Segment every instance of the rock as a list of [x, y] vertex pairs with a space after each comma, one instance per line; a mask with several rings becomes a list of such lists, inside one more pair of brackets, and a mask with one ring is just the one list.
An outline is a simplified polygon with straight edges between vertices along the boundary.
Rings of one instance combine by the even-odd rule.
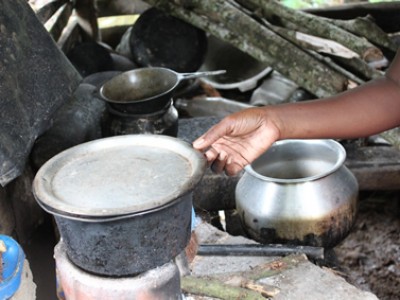
[[0, 234], [12, 236], [14, 232], [15, 228], [15, 221], [14, 214], [11, 203], [10, 204], [9, 199], [8, 200], [5, 188], [0, 187]]
[[28, 164], [23, 174], [11, 182], [6, 188], [7, 194], [12, 205], [15, 217], [15, 222], [16, 226], [15, 228], [19, 243], [22, 244], [29, 242], [33, 234], [39, 225], [44, 221], [45, 213], [37, 203], [32, 193], [32, 182], [34, 177], [34, 173]]
[[87, 76], [94, 73], [106, 71], [114, 71], [114, 63], [110, 53], [108, 49], [102, 45], [93, 41], [89, 41], [78, 44], [67, 53], [67, 57], [83, 77]]
[[31, 160], [35, 168], [38, 169], [50, 158], [64, 150], [73, 146], [95, 139], [101, 138], [101, 125], [100, 127], [101, 118], [105, 108], [105, 102], [95, 97], [94, 92], [96, 87], [92, 85], [84, 83], [77, 88], [71, 100], [67, 103], [55, 114], [53, 126], [37, 140], [32, 151]]
[[0, 97], [1, 101], [0, 116], [0, 184], [4, 186], [22, 173], [35, 139], [47, 129], [50, 124], [50, 120], [53, 114], [71, 95], [81, 79], [78, 73], [55, 43], [44, 27], [39, 21], [27, 1], [0, 1]]
[[[280, 292], [272, 298], [276, 300], [298, 299], [311, 300], [317, 299], [320, 300], [340, 300], [344, 299], [365, 300], [374, 300], [379, 299], [370, 292], [362, 291], [348, 283], [341, 277], [337, 275], [328, 268], [322, 268], [308, 261], [305, 257], [294, 263], [289, 267], [280, 267], [279, 261], [283, 261], [283, 257], [227, 256], [197, 256], [190, 266], [193, 276], [205, 276], [210, 277], [218, 274], [218, 276], [227, 275], [234, 272], [250, 272], [254, 269], [262, 265], [267, 264], [273, 266], [274, 264], [278, 267], [269, 276], [257, 281], [272, 287], [277, 287]], [[207, 223], [204, 222], [197, 226], [195, 231], [198, 237], [199, 244], [252, 244], [256, 242], [239, 236], [235, 237], [219, 230]], [[193, 299], [202, 299], [194, 297]]]
[[16, 292], [11, 298], [10, 300], [36, 300], [36, 285], [34, 282], [32, 273], [29, 264], [28, 260], [25, 259], [21, 276], [21, 283], [18, 290]]

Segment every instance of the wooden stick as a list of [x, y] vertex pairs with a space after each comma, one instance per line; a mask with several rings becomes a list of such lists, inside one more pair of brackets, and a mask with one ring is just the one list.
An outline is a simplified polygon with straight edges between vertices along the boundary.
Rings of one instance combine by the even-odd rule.
[[284, 271], [294, 267], [303, 262], [308, 261], [306, 256], [302, 254], [298, 255], [290, 255], [274, 261], [256, 267], [249, 271], [228, 273], [204, 277], [184, 276], [181, 280], [181, 286], [183, 290], [188, 293], [212, 297], [216, 297], [222, 299], [264, 299], [264, 297], [272, 297], [279, 293], [279, 288], [269, 285], [256, 282], [257, 280], [277, 275]]
[[226, 300], [236, 299], [251, 300], [265, 300], [265, 298], [258, 292], [248, 289], [227, 284], [222, 283], [218, 279], [210, 278], [202, 278], [190, 276], [186, 276], [181, 278], [181, 287], [183, 291], [187, 293], [205, 296], [209, 297], [213, 297]]

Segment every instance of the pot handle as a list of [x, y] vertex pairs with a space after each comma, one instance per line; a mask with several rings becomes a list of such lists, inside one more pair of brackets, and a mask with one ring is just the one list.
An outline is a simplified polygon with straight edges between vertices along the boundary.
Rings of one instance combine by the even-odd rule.
[[218, 70], [214, 71], [206, 71], [202, 72], [184, 73], [178, 73], [178, 79], [180, 82], [180, 80], [196, 78], [207, 76], [219, 75], [222, 74], [226, 73], [226, 70]]
[[103, 101], [107, 101], [107, 99], [105, 99], [102, 95], [101, 90], [102, 86], [98, 86], [100, 87], [96, 87], [93, 91], [92, 94], [94, 98], [95, 96], [95, 98]]

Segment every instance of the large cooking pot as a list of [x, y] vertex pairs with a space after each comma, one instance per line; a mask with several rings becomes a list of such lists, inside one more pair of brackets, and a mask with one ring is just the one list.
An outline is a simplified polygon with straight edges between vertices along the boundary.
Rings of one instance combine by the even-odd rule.
[[101, 86], [98, 92], [98, 97], [106, 102], [114, 109], [121, 112], [138, 114], [141, 113], [151, 113], [162, 109], [170, 103], [173, 92], [180, 82], [188, 79], [221, 74], [226, 72], [222, 70], [204, 72], [184, 73], [178, 73], [172, 70], [165, 68], [160, 68], [150, 67], [148, 68], [141, 68], [125, 72], [118, 75], [109, 80]]
[[286, 140], [277, 142], [254, 162], [246, 167], [243, 176], [239, 179], [236, 189], [236, 206], [245, 229], [250, 237], [262, 243], [282, 243], [299, 245], [318, 246], [329, 248], [334, 247], [348, 235], [355, 220], [357, 208], [358, 184], [356, 179], [344, 164], [346, 155], [345, 150], [339, 143], [333, 140]]
[[67, 254], [73, 263], [85, 270], [97, 274], [111, 276], [131, 276], [160, 266], [168, 262], [184, 250], [190, 238], [192, 198], [192, 191], [203, 175], [206, 165], [204, 157], [189, 144], [178, 139], [168, 136], [139, 134], [111, 137], [85, 143], [66, 150], [45, 163], [36, 175], [33, 185], [33, 193], [40, 206], [48, 212], [54, 215], [61, 236], [67, 248]]

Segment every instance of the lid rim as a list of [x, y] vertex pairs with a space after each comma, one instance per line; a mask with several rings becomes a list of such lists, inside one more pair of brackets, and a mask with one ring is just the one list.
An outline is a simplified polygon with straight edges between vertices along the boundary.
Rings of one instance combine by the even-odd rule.
[[[103, 217], [120, 216], [128, 214], [136, 214], [155, 209], [164, 206], [190, 192], [203, 177], [206, 167], [206, 162], [204, 156], [199, 152], [191, 147], [189, 143], [183, 141], [177, 138], [166, 136], [146, 134], [128, 135], [105, 138], [81, 144], [68, 149], [60, 153], [45, 163], [37, 173], [34, 179], [32, 188], [34, 197], [39, 204], [45, 205], [47, 210], [59, 212], [66, 215], [92, 217]], [[60, 169], [67, 163], [71, 153], [80, 153], [91, 154], [90, 149], [85, 152], [85, 149], [112, 142], [118, 142], [115, 147], [122, 145], [139, 145], [146, 146], [146, 143], [150, 143], [153, 148], [159, 148], [173, 151], [177, 155], [181, 156], [186, 161], [191, 168], [189, 175], [184, 181], [177, 186], [175, 190], [152, 201], [142, 202], [125, 206], [109, 207], [110, 206], [92, 208], [84, 206], [75, 205], [80, 202], [75, 200], [73, 203], [66, 202], [55, 193], [52, 187], [54, 168]]]

